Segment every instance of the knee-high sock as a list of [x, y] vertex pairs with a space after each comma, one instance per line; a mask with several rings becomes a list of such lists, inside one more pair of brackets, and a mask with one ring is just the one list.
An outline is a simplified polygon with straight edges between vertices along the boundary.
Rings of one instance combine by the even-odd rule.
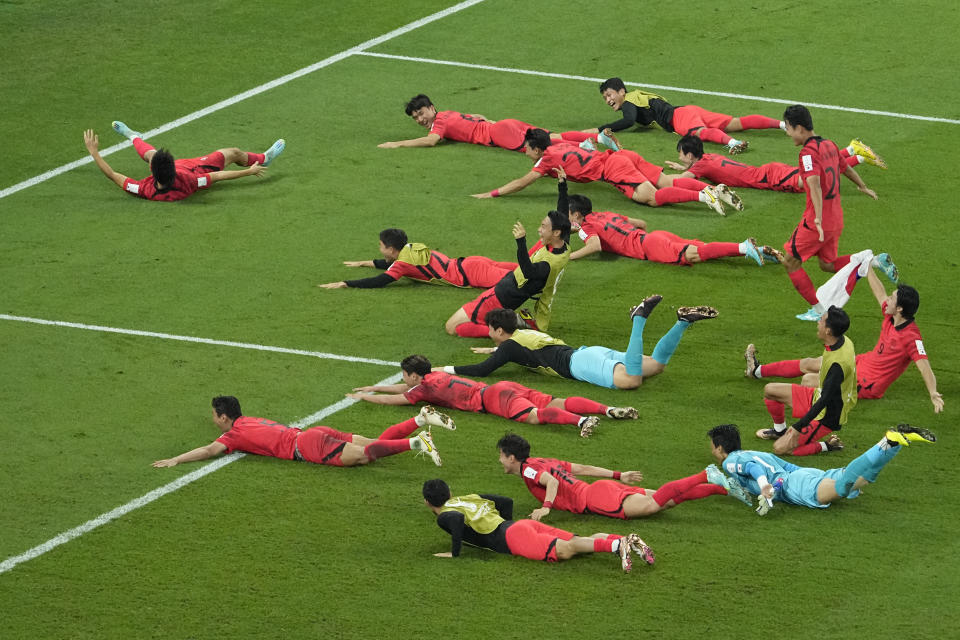
[[668, 502], [672, 500], [676, 503], [678, 496], [687, 492], [698, 485], [707, 483], [707, 478], [706, 471], [702, 471], [697, 474], [669, 482], [660, 487], [652, 496], [655, 502], [662, 507]]
[[613, 541], [620, 538], [595, 538], [593, 541], [593, 548], [594, 552], [612, 552], [612, 547]]
[[558, 408], [547, 407], [537, 410], [538, 420], [540, 424], [561, 424], [578, 425], [582, 417], [566, 410]]
[[368, 459], [372, 461], [380, 458], [402, 453], [411, 449], [410, 443], [410, 439], [398, 439], [394, 440], [377, 440], [367, 445], [364, 449], [364, 454]]
[[752, 129], [779, 128], [781, 121], [761, 115], [747, 115], [745, 116], [740, 116], [740, 121], [741, 125], [744, 130]]
[[251, 152], [247, 151], [249, 152], [245, 152], [246, 156], [246, 163], [242, 166], [252, 166], [256, 162], [262, 165], [265, 161], [265, 153], [259, 153]]
[[707, 483], [699, 484], [678, 495], [673, 498], [675, 504], [690, 500], [700, 499], [714, 495], [726, 495], [728, 491], [721, 486]]
[[135, 149], [141, 158], [145, 160], [144, 155], [148, 152], [156, 149], [151, 145], [142, 140], [140, 137], [135, 137], [132, 142]]
[[824, 452], [824, 448], [818, 440], [804, 445], [800, 445], [791, 452], [791, 455], [796, 456], [801, 456], [816, 455]]
[[781, 402], [775, 400], [763, 399], [766, 407], [773, 420], [774, 424], [783, 424], [785, 421], [785, 405]]
[[787, 274], [796, 289], [800, 294], [811, 306], [817, 304], [817, 294], [811, 279], [802, 267]]
[[708, 186], [710, 186], [703, 182], [693, 178], [675, 178], [671, 186], [679, 188], [700, 191]]
[[878, 443], [848, 464], [836, 486], [837, 493], [842, 497], [846, 497], [850, 494], [857, 479], [861, 477], [870, 482], [874, 482], [882, 468], [900, 452], [902, 446], [891, 446], [885, 447]]
[[656, 344], [652, 354], [652, 358], [663, 365], [667, 364], [678, 346], [681, 339], [686, 330], [691, 326], [691, 323], [682, 320], [678, 320], [671, 328]]
[[708, 242], [698, 246], [698, 252], [701, 260], [705, 261], [718, 258], [738, 256], [742, 255], [740, 251], [739, 243], [731, 242]]
[[730, 141], [731, 137], [720, 129], [705, 127], [694, 133], [698, 135], [702, 140], [726, 145]]
[[489, 336], [489, 325], [469, 322], [465, 322], [456, 326], [455, 330], [457, 335], [461, 337], [470, 337], [485, 338]]
[[336, 439], [347, 442], [352, 443], [354, 434], [348, 432], [344, 432], [325, 426], [316, 426], [310, 428], [319, 430], [328, 435]]
[[769, 363], [761, 365], [761, 378], [775, 377], [792, 378], [802, 377], [803, 373], [800, 367], [800, 360], [788, 360]]
[[597, 134], [593, 134], [576, 131], [566, 131], [560, 133], [561, 139], [567, 141], [576, 142], [578, 143], [588, 139], [597, 140]]
[[700, 197], [699, 190], [684, 189], [678, 187], [672, 186], [659, 189], [655, 192], [655, 201], [657, 206], [661, 206], [665, 204], [688, 202], [698, 202]]
[[593, 414], [604, 415], [608, 409], [608, 406], [583, 397], [569, 397], [564, 400], [564, 408], [570, 412], [583, 415], [589, 415]]
[[642, 375], [643, 367], [643, 331], [645, 326], [646, 318], [639, 316], [635, 316], [632, 320], [632, 328], [624, 363], [626, 370], [629, 375]]
[[419, 427], [416, 422], [416, 418], [411, 418], [400, 423], [392, 425], [385, 430], [378, 436], [377, 440], [395, 440], [410, 437]]

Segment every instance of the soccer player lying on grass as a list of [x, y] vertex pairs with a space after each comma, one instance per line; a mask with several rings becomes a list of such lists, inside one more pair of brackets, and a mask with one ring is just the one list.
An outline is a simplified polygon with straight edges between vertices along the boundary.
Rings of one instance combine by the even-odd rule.
[[615, 132], [624, 130], [636, 125], [646, 126], [655, 122], [666, 131], [682, 135], [693, 134], [704, 140], [726, 145], [729, 153], [734, 154], [741, 153], [747, 149], [748, 143], [731, 137], [727, 133], [753, 129], [784, 129], [784, 122], [761, 115], [732, 116], [708, 111], [696, 105], [674, 106], [659, 95], [639, 90], [627, 92], [625, 84], [619, 77], [612, 77], [600, 84], [600, 92], [604, 100], [613, 110], [622, 112], [621, 119], [601, 126], [596, 129], [588, 129], [587, 132], [609, 129]]
[[[756, 437], [774, 441], [773, 449], [778, 455], [790, 454], [798, 456], [813, 455], [828, 451], [842, 450], [844, 445], [836, 434], [847, 421], [848, 413], [857, 403], [857, 383], [853, 342], [845, 335], [850, 323], [848, 315], [842, 309], [832, 306], [817, 322], [817, 338], [825, 345], [815, 387], [783, 383], [767, 383], [764, 388], [764, 401], [774, 423], [773, 428], [757, 430]], [[792, 406], [792, 416], [801, 418], [788, 429], [784, 411], [787, 405]]]
[[665, 175], [662, 168], [647, 161], [634, 151], [626, 150], [597, 152], [584, 150], [575, 145], [563, 142], [552, 143], [546, 131], [532, 128], [525, 136], [524, 148], [527, 156], [535, 162], [533, 169], [523, 176], [489, 192], [473, 194], [474, 198], [493, 198], [518, 192], [545, 175], [560, 177], [581, 183], [603, 181], [611, 184], [634, 202], [654, 206], [685, 202], [701, 202], [721, 215], [725, 215], [721, 200], [732, 204], [736, 194], [725, 188], [713, 187], [694, 179]]
[[846, 467], [825, 470], [794, 465], [768, 452], [742, 450], [740, 435], [736, 425], [726, 424], [715, 427], [708, 432], [712, 456], [731, 475], [730, 484], [742, 484], [749, 493], [758, 495], [758, 515], [765, 515], [776, 501], [814, 508], [828, 508], [832, 502], [845, 498], [852, 499], [859, 496], [861, 487], [873, 482], [886, 464], [911, 442], [936, 442], [936, 436], [929, 430], [904, 424], [888, 430], [878, 443], [850, 462]]
[[[922, 377], [935, 413], [942, 412], [944, 404], [943, 397], [937, 390], [936, 377], [930, 365], [921, 334], [914, 320], [919, 304], [919, 294], [912, 286], [901, 284], [888, 295], [879, 279], [871, 270], [867, 276], [872, 291], [880, 306], [882, 321], [880, 336], [874, 350], [856, 355], [857, 399], [875, 399], [883, 397], [886, 390], [906, 369], [911, 361], [915, 363]], [[822, 358], [808, 358], [760, 364], [754, 344], [748, 344], [745, 353], [746, 365], [745, 376], [759, 379], [772, 377], [801, 378], [804, 386], [817, 386], [822, 365]]]
[[451, 535], [451, 552], [434, 553], [436, 557], [459, 557], [463, 543], [480, 548], [540, 561], [553, 562], [569, 559], [580, 554], [596, 552], [611, 552], [620, 558], [622, 571], [629, 572], [632, 567], [631, 551], [651, 565], [655, 562], [654, 553], [637, 534], [631, 533], [625, 536], [599, 533], [584, 537], [528, 519], [513, 521], [513, 499], [493, 494], [474, 494], [452, 497], [449, 487], [441, 478], [424, 482], [422, 493], [425, 503], [437, 518], [437, 525]]
[[358, 387], [346, 397], [386, 405], [410, 405], [422, 402], [449, 408], [480, 413], [487, 413], [527, 424], [564, 424], [580, 426], [580, 437], [589, 437], [600, 422], [595, 416], [586, 417], [578, 414], [596, 414], [618, 419], [636, 419], [639, 415], [634, 407], [610, 407], [583, 397], [558, 398], [510, 381], [502, 381], [489, 385], [485, 383], [451, 375], [441, 371], [433, 371], [430, 361], [423, 355], [411, 355], [401, 361], [402, 383], [391, 385], [379, 385]]
[[[267, 419], [243, 416], [238, 399], [231, 396], [219, 396], [212, 399], [212, 421], [224, 433], [210, 444], [192, 450], [173, 458], [154, 461], [153, 467], [171, 467], [181, 463], [204, 460], [225, 453], [237, 451], [289, 460], [305, 461], [317, 464], [346, 467], [367, 464], [377, 459], [413, 450], [420, 455], [428, 455], [437, 466], [441, 466], [441, 459], [430, 434], [430, 426], [440, 426], [452, 430], [457, 427], [451, 418], [429, 407], [423, 407], [418, 415], [388, 428], [376, 439], [340, 431], [324, 426], [316, 426], [302, 430], [277, 423]], [[414, 437], [409, 437], [416, 429], [427, 427]]]
[[343, 264], [349, 267], [370, 267], [384, 269], [384, 273], [368, 278], [319, 284], [318, 287], [329, 289], [342, 288], [380, 288], [406, 277], [416, 281], [465, 287], [488, 288], [493, 286], [519, 265], [512, 262], [499, 262], [483, 256], [472, 256], [453, 259], [420, 243], [409, 243], [405, 232], [401, 229], [389, 228], [379, 232], [379, 249], [383, 259], [368, 261], [348, 261]]
[[540, 224], [538, 230], [539, 240], [528, 253], [526, 245], [526, 230], [518, 220], [512, 230], [516, 243], [518, 267], [504, 276], [496, 284], [479, 295], [476, 299], [457, 310], [445, 323], [445, 329], [448, 334], [464, 337], [487, 337], [489, 330], [484, 320], [488, 311], [501, 308], [517, 309], [530, 299], [535, 301], [533, 313], [525, 309], [520, 312], [524, 322], [529, 326], [545, 329], [549, 326], [556, 287], [569, 260], [570, 249], [569, 245], [570, 225], [568, 217], [555, 211], [550, 211]]
[[[713, 465], [697, 474], [667, 483], [655, 491], [628, 485], [642, 482], [642, 473], [638, 471], [615, 471], [601, 467], [547, 458], [531, 458], [529, 443], [519, 435], [507, 434], [498, 441], [499, 459], [505, 473], [520, 476], [535, 499], [543, 504], [528, 516], [537, 522], [555, 509], [581, 514], [591, 514], [623, 519], [646, 517], [689, 500], [699, 499], [714, 495], [731, 495], [750, 505], [750, 498], [737, 483], [732, 483]], [[592, 483], [578, 479], [579, 475], [602, 478]]]
[[[171, 153], [165, 149], [157, 149], [142, 140], [140, 133], [131, 130], [122, 122], [114, 121], [112, 126], [115, 131], [132, 141], [135, 149], [142, 159], [150, 165], [151, 176], [140, 180], [135, 180], [113, 170], [100, 155], [98, 150], [99, 138], [91, 129], [84, 132], [84, 143], [93, 160], [104, 174], [121, 188], [130, 193], [142, 198], [159, 201], [177, 201], [188, 197], [198, 190], [208, 188], [215, 182], [234, 179], [252, 175], [263, 176], [266, 168], [286, 148], [284, 139], [277, 140], [264, 154], [245, 152], [237, 148], [224, 148], [199, 158], [175, 160]], [[237, 164], [248, 168], [240, 170], [224, 170], [225, 165]]]
[[[730, 186], [795, 193], [801, 193], [805, 191], [798, 166], [777, 162], [766, 163], [758, 167], [735, 161], [718, 154], [704, 153], [701, 139], [693, 135], [684, 135], [677, 143], [679, 162], [666, 161], [668, 167], [682, 172], [681, 176], [708, 180]], [[840, 150], [840, 155], [847, 168], [863, 163], [886, 169], [886, 163], [868, 146], [858, 139], [853, 139], [848, 146]], [[856, 184], [861, 192], [876, 200], [878, 195], [866, 186], [856, 172], [845, 176]]]
[[490, 337], [497, 346], [493, 348], [473, 347], [472, 352], [492, 354], [486, 361], [477, 364], [442, 367], [446, 373], [484, 377], [511, 361], [538, 372], [587, 382], [603, 387], [628, 390], [638, 388], [646, 378], [659, 374], [665, 369], [686, 330], [696, 321], [715, 318], [719, 312], [711, 307], [680, 307], [677, 311], [678, 320], [670, 330], [658, 341], [651, 356], [643, 355], [643, 331], [648, 316], [662, 298], [654, 294], [630, 310], [632, 327], [627, 349], [623, 352], [600, 346], [585, 346], [575, 349], [543, 332], [519, 328], [517, 316], [513, 311], [503, 309], [490, 311], [486, 317]]
[[[535, 126], [513, 119], [491, 121], [481, 115], [460, 113], [455, 111], [438, 111], [429, 98], [422, 93], [411, 99], [405, 106], [405, 112], [419, 125], [430, 130], [427, 135], [419, 138], [381, 143], [378, 148], [423, 147], [433, 147], [442, 140], [448, 140], [501, 148], [514, 151], [523, 152], [524, 134]], [[577, 131], [549, 134], [552, 139], [561, 139], [577, 143], [587, 140], [597, 140], [597, 133], [590, 134]]]

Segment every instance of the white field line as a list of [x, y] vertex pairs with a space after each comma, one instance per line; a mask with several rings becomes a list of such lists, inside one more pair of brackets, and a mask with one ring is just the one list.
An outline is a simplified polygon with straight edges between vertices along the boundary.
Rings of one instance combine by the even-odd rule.
[[[624, 81], [626, 85], [692, 94], [724, 97], [789, 105], [794, 104], [803, 104], [809, 107], [906, 119], [953, 124], [960, 124], [960, 120], [859, 108], [817, 103], [796, 99], [771, 98], [726, 92], [721, 92], [631, 81]], [[571, 80], [587, 81], [599, 84], [607, 79], [539, 71], [425, 58], [363, 51], [357, 51], [356, 55], [475, 69]]]
[[0, 314], [0, 320], [14, 321], [27, 323], [72, 328], [93, 331], [187, 342], [288, 354], [351, 362], [399, 367], [399, 363], [383, 360], [288, 348], [189, 336], [105, 326], [10, 315], [6, 314]]
[[[10, 557], [0, 563], [0, 574], [9, 571], [18, 565], [38, 557], [53, 549], [152, 502], [185, 486], [247, 455], [243, 453], [234, 453], [220, 458], [180, 477], [175, 480], [114, 509], [60, 534], [41, 544], [34, 547], [19, 555]], [[358, 401], [345, 398], [309, 416], [288, 425], [299, 428], [318, 422], [328, 416], [353, 404]], [[395, 374], [375, 384], [380, 385], [396, 384], [401, 378], [400, 374]]]
[[[420, 19], [303, 68], [184, 116], [143, 133], [144, 139], [166, 132], [242, 101], [270, 90], [335, 63], [369, 48], [383, 43], [433, 22], [480, 3], [485, 0], [466, 0], [429, 16]], [[87, 156], [6, 188], [0, 190], [1, 199], [83, 165], [92, 163], [92, 158]], [[99, 151], [103, 157], [132, 145], [128, 140]]]

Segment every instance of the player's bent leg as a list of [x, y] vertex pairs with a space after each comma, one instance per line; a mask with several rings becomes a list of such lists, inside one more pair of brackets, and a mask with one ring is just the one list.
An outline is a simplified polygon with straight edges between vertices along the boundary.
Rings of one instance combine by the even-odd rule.
[[702, 262], [697, 245], [691, 244], [687, 246], [684, 252], [684, 256], [687, 262], [692, 264]]
[[630, 196], [633, 201], [650, 206], [654, 207], [658, 206], [656, 198], [656, 187], [649, 182], [645, 182], [634, 187], [633, 194]]
[[815, 358], [804, 358], [800, 360], [799, 364], [801, 371], [805, 374], [810, 373], [814, 373], [818, 374], [820, 372], [822, 357], [817, 357]]
[[238, 148], [230, 148], [218, 149], [217, 151], [223, 155], [225, 167], [231, 164], [236, 164], [246, 166], [247, 164], [247, 154]]
[[643, 360], [643, 369], [642, 378], [648, 378], [660, 374], [665, 370], [666, 364], [659, 362], [650, 356], [644, 355]]
[[800, 382], [801, 386], [817, 388], [819, 385], [819, 373], [807, 373], [802, 377]]
[[767, 383], [764, 387], [764, 399], [783, 403], [785, 405], [790, 406], [792, 403], [792, 383]]
[[[626, 368], [623, 363], [619, 363], [614, 367], [613, 376], [613, 381], [615, 388], [623, 390], [631, 390], [641, 387], [644, 375], [632, 375], [627, 373]], [[644, 365], [646, 362], [646, 356], [644, 356]]]
[[457, 335], [456, 327], [462, 324], [470, 322], [470, 319], [464, 309], [460, 308], [445, 322], [445, 331], [450, 335]]
[[829, 262], [818, 256], [818, 260], [819, 266], [822, 271], [830, 273], [834, 273], [837, 271], [837, 267], [835, 261]]
[[800, 432], [792, 428], [788, 428], [784, 434], [773, 443], [773, 452], [778, 455], [788, 455], [799, 445]]
[[357, 444], [347, 443], [343, 449], [339, 456], [340, 466], [355, 466], [368, 464], [371, 460], [364, 453], [365, 447]]
[[655, 501], [651, 493], [643, 494], [636, 493], [629, 496], [623, 501], [622, 508], [625, 518], [629, 519], [645, 517], [652, 515], [662, 510], [674, 506], [670, 502], [662, 506]]

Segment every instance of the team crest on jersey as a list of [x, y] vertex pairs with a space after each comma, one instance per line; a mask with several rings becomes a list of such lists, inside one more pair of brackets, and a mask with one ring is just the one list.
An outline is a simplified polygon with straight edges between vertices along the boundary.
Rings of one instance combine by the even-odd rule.
[[917, 340], [916, 339], [915, 344], [917, 351], [920, 355], [926, 355], [926, 354], [922, 340]]
[[812, 170], [813, 168], [812, 156], [808, 155], [802, 155], [801, 159], [804, 170], [808, 172]]

